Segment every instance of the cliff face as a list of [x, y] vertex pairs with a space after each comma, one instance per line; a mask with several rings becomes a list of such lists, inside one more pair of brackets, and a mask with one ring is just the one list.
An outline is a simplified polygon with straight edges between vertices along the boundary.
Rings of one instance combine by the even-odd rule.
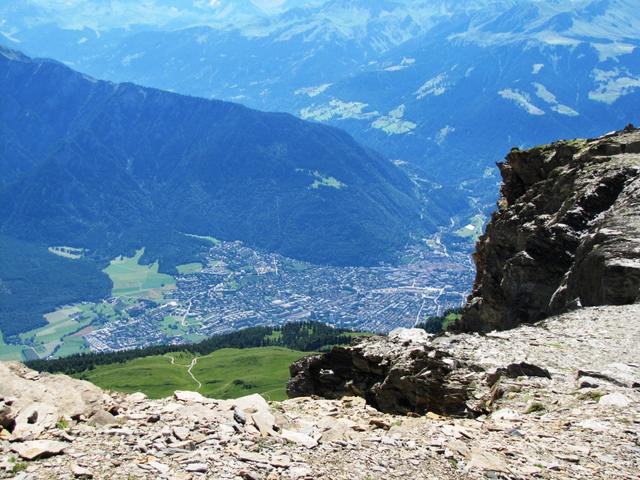
[[499, 166], [503, 181], [498, 207], [477, 247], [474, 257], [477, 268], [477, 275], [473, 291], [458, 327], [466, 331], [486, 331], [511, 328], [522, 323], [531, 323], [558, 313], [585, 306], [632, 304], [640, 300], [640, 130], [629, 126], [624, 130], [590, 140], [563, 141], [525, 151], [513, 150]]

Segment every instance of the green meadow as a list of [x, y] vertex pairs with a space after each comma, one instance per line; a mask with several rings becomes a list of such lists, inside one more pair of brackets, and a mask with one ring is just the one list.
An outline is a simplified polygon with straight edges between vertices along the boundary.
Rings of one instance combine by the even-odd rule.
[[285, 386], [289, 377], [289, 365], [295, 361], [310, 354], [281, 347], [261, 347], [244, 349], [222, 349], [198, 358], [192, 369], [193, 374], [202, 387], [189, 375], [188, 369], [194, 357], [187, 353], [175, 353], [136, 359], [120, 364], [106, 365], [75, 375], [106, 389], [130, 393], [140, 391], [152, 398], [161, 398], [169, 396], [176, 390], [193, 390], [211, 398], [234, 398], [258, 392], [270, 400], [286, 400]]
[[184, 275], [189, 274], [196, 273], [200, 272], [203, 268], [203, 265], [200, 263], [190, 263], [188, 264], [178, 265], [176, 268], [179, 274]]
[[469, 225], [473, 226], [473, 229], [467, 228], [466, 226], [456, 231], [455, 234], [460, 237], [472, 239], [474, 242], [479, 240], [480, 236], [483, 234], [484, 224], [486, 219], [483, 214], [477, 214], [470, 219]]
[[[37, 329], [26, 332], [19, 335], [20, 339], [28, 346], [27, 351], [31, 350], [30, 355], [34, 357], [38, 357], [43, 358], [51, 355], [62, 347], [68, 337], [91, 324], [91, 317], [84, 314], [83, 310], [77, 306], [64, 307], [45, 315], [46, 325]], [[77, 353], [85, 343], [80, 339], [75, 342], [75, 348], [65, 347], [66, 352]]]
[[143, 298], [156, 299], [161, 299], [164, 291], [171, 289], [175, 286], [175, 279], [171, 276], [157, 272], [159, 267], [158, 262], [148, 265], [140, 265], [139, 261], [144, 253], [144, 248], [142, 248], [132, 257], [127, 257], [121, 256], [111, 261], [109, 266], [103, 270], [111, 278], [113, 285], [112, 295], [116, 297], [121, 297], [125, 296]]

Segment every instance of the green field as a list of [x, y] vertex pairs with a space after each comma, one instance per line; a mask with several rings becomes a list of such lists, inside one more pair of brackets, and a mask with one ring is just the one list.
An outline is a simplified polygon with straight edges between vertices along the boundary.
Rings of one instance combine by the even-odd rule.
[[82, 335], [87, 333], [91, 325], [98, 324], [117, 318], [120, 314], [109, 303], [85, 303], [72, 306], [64, 307], [45, 315], [47, 325], [18, 335], [22, 345], [8, 345], [4, 343], [0, 331], [0, 360], [19, 360], [43, 358], [52, 356], [56, 358], [89, 351]]
[[160, 325], [160, 330], [169, 337], [178, 337], [191, 343], [196, 343], [206, 338], [206, 335], [196, 334], [196, 328], [200, 326], [200, 321], [192, 317], [187, 317], [184, 323], [182, 321], [182, 317], [169, 316], [165, 316]]
[[89, 325], [91, 321], [90, 317], [83, 314], [83, 310], [78, 307], [74, 306], [72, 307], [64, 307], [45, 315], [45, 318], [48, 323], [46, 326], [20, 334], [19, 337], [25, 344], [29, 346], [28, 350], [32, 350], [31, 354], [42, 358], [51, 355], [57, 348], [62, 346], [66, 337]]
[[221, 244], [222, 242], [214, 237], [210, 236], [204, 236], [184, 233], [184, 235], [189, 237], [207, 241], [212, 243], [215, 247]]
[[163, 292], [172, 288], [175, 286], [175, 279], [169, 275], [158, 273], [158, 261], [150, 265], [140, 265], [139, 261], [144, 253], [144, 248], [142, 248], [132, 257], [125, 257], [121, 256], [111, 261], [109, 266], [103, 270], [111, 278], [113, 285], [112, 295], [116, 297], [128, 296], [140, 298], [159, 299], [163, 298]]
[[184, 275], [193, 273], [197, 273], [201, 271], [203, 269], [203, 265], [200, 263], [190, 263], [188, 264], [178, 265], [176, 268], [180, 274]]
[[483, 214], [477, 214], [471, 218], [468, 225], [456, 231], [455, 234], [460, 237], [472, 239], [475, 242], [477, 242], [483, 233], [484, 225], [486, 218]]
[[[197, 359], [197, 363], [192, 370], [193, 375], [202, 385], [201, 389], [187, 372], [193, 358], [191, 354], [179, 353], [141, 358], [118, 364], [100, 366], [74, 376], [85, 379], [103, 388], [130, 393], [140, 391], [152, 398], [161, 398], [169, 396], [176, 390], [193, 390], [212, 398], [235, 398], [253, 393], [259, 393], [269, 400], [282, 400], [286, 398], [285, 388], [289, 375], [288, 365], [309, 354], [280, 347], [263, 347], [244, 349], [222, 349]], [[171, 364], [171, 356], [176, 361]]]
[[9, 345], [4, 342], [2, 331], [0, 331], [0, 361], [10, 361], [15, 360], [20, 361], [24, 360], [22, 353], [24, 347], [19, 345]]

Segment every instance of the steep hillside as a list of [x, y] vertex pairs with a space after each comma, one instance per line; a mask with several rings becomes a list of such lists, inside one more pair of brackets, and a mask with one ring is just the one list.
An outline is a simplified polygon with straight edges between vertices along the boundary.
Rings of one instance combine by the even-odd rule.
[[362, 148], [342, 131], [306, 123], [284, 114], [262, 114], [234, 104], [191, 98], [135, 86], [96, 81], [51, 61], [33, 60], [5, 50], [0, 57], [2, 71], [3, 127], [9, 139], [4, 160], [11, 166], [25, 164], [18, 155], [26, 155], [33, 167], [3, 191], [2, 231], [34, 241], [112, 251], [134, 243], [139, 245], [178, 232], [205, 234], [224, 239], [241, 239], [249, 244], [303, 259], [332, 264], [369, 263], [389, 258], [393, 250], [406, 242], [413, 228], [418, 227], [420, 210], [409, 179], [389, 162]]
[[640, 301], [640, 130], [629, 126], [625, 130], [594, 139], [557, 142], [527, 151], [513, 150], [499, 166], [504, 180], [498, 207], [477, 247], [475, 258], [477, 273], [474, 289], [459, 325], [464, 330], [485, 331], [510, 328], [521, 323], [532, 323], [553, 314], [580, 307], [611, 304], [629, 304]]

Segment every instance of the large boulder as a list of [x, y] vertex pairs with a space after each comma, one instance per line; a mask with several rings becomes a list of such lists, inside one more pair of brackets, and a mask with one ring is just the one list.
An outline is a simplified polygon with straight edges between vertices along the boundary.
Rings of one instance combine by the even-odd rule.
[[353, 396], [364, 397], [370, 405], [384, 412], [407, 414], [414, 413], [420, 414], [430, 411], [443, 414], [466, 416], [474, 413], [468, 404], [469, 379], [464, 363], [454, 359], [446, 352], [433, 347], [430, 336], [421, 330], [400, 329], [390, 333], [388, 337], [370, 337], [356, 340], [351, 347], [335, 347], [327, 354], [304, 358], [290, 366], [291, 378], [287, 387], [289, 397], [296, 397], [316, 395], [331, 399]]
[[87, 382], [73, 379], [63, 375], [54, 375], [36, 372], [18, 363], [8, 363], [0, 362], [0, 426], [10, 432], [13, 440], [33, 440], [46, 429], [52, 427], [62, 418], [71, 418], [88, 417], [108, 407], [109, 400], [100, 388]]

